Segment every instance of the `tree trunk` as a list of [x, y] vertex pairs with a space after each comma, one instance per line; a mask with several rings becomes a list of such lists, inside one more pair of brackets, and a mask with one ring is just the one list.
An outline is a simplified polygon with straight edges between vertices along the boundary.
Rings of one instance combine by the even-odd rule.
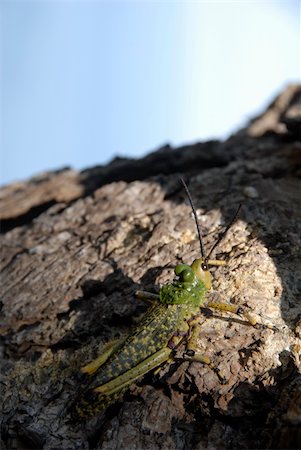
[[[301, 448], [301, 304], [300, 300], [301, 280], [300, 248], [301, 214], [300, 178], [301, 174], [301, 86], [289, 86], [263, 114], [225, 142], [215, 141], [173, 149], [167, 146], [139, 160], [117, 158], [107, 166], [91, 168], [81, 172], [65, 169], [40, 175], [26, 182], [16, 183], [2, 188], [0, 209], [2, 221], [1, 286], [2, 448], [16, 449], [23, 448], [171, 449], [236, 448]], [[133, 296], [137, 288], [157, 292], [160, 285], [172, 280], [174, 266], [181, 261], [191, 264], [199, 254], [199, 245], [189, 203], [179, 181], [179, 173], [185, 178], [195, 203], [203, 231], [205, 248], [210, 249], [241, 202], [241, 213], [214, 253], [228, 264], [213, 270], [213, 295], [221, 301], [231, 302], [251, 311], [259, 322], [271, 326], [253, 327], [243, 320], [225, 313], [204, 311], [196, 350], [209, 356], [225, 377], [225, 384], [211, 368], [197, 362], [178, 360], [132, 385], [118, 401], [93, 419], [77, 422], [70, 418], [69, 409], [83, 387], [79, 374], [79, 368], [100, 353], [110, 339], [127, 334], [148, 307]]]

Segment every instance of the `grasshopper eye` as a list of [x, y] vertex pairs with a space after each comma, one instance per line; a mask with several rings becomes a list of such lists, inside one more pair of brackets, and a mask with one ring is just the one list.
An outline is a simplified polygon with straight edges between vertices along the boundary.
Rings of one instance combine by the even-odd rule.
[[201, 267], [203, 271], [208, 271], [209, 269], [208, 265], [205, 261], [204, 263], [202, 263]]

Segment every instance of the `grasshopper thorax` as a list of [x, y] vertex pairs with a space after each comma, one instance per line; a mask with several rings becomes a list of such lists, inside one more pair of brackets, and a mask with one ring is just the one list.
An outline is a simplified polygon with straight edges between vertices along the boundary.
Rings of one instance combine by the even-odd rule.
[[176, 277], [173, 282], [162, 286], [160, 290], [160, 302], [167, 305], [187, 305], [199, 307], [203, 304], [205, 295], [207, 291], [207, 288], [202, 280], [197, 276], [192, 267], [186, 264], [180, 264], [175, 267]]

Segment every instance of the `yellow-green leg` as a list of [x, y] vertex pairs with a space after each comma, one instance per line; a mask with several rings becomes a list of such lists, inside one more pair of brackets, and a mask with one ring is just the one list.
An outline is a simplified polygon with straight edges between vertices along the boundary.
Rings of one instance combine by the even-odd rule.
[[135, 293], [137, 299], [138, 298], [139, 299], [153, 302], [153, 301], [157, 302], [159, 299], [160, 298], [158, 294], [156, 294], [141, 290], [137, 290]]
[[185, 355], [185, 359], [187, 359], [205, 364], [216, 373], [222, 383], [225, 383], [225, 378], [223, 374], [214, 364], [210, 358], [206, 355], [194, 352], [197, 347], [197, 340], [199, 335], [198, 331], [199, 325], [196, 318], [193, 325], [191, 328], [190, 337], [188, 342], [187, 342]]
[[123, 343], [125, 341], [126, 337], [122, 338], [121, 338], [113, 340], [107, 343], [104, 347], [101, 355], [92, 361], [88, 364], [84, 366], [80, 369], [82, 373], [84, 373], [90, 375], [94, 374], [107, 360], [113, 352], [119, 348]]
[[212, 308], [220, 311], [224, 311], [239, 315], [240, 316], [244, 317], [252, 326], [256, 326], [258, 322], [254, 316], [248, 312], [243, 310], [243, 308], [239, 306], [223, 302], [207, 302], [206, 307]]
[[147, 373], [160, 365], [164, 362], [167, 361], [172, 351], [169, 347], [165, 347], [147, 358], [143, 361], [133, 368], [129, 370], [110, 381], [94, 389], [93, 391], [106, 396], [110, 396], [122, 390]]
[[[95, 359], [88, 364], [81, 368], [81, 372], [90, 375], [92, 375], [104, 364], [114, 351], [118, 349], [122, 345], [126, 338], [127, 337], [116, 339], [111, 341], [105, 345], [100, 356]], [[158, 301], [159, 295], [147, 292], [147, 291], [138, 290], [136, 293], [136, 297], [143, 300], [152, 301]]]
[[74, 416], [77, 418], [85, 418], [90, 417], [103, 410], [111, 403], [116, 400], [122, 391], [124, 390], [135, 381], [153, 369], [165, 362], [169, 357], [172, 351], [172, 349], [165, 347], [147, 358], [135, 367], [129, 370], [110, 381], [102, 385], [88, 391], [81, 397], [74, 410]]

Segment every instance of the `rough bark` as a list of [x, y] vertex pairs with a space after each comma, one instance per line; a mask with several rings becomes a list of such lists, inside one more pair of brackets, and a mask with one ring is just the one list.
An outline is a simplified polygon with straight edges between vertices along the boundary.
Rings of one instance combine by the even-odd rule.
[[[88, 169], [79, 173], [68, 169], [39, 176], [27, 181], [2, 188], [0, 210], [2, 219], [1, 288], [2, 448], [188, 449], [219, 448], [301, 448], [301, 302], [300, 232], [301, 228], [300, 164], [301, 86], [290, 86], [273, 103], [267, 111], [225, 142], [216, 141], [173, 149], [167, 146], [139, 160], [117, 159], [107, 166]], [[154, 291], [173, 277], [173, 267], [180, 261], [191, 263], [200, 253], [190, 209], [178, 179], [179, 172], [185, 177], [197, 207], [207, 249], [211, 247], [239, 204], [243, 202], [243, 211], [217, 250], [218, 256], [227, 260], [229, 264], [214, 271], [214, 287], [219, 299], [251, 308], [260, 322], [269, 323], [275, 328], [253, 328], [240, 319], [221, 313], [210, 315], [204, 311], [198, 344], [200, 353], [210, 355], [227, 380], [224, 385], [211, 369], [196, 362], [179, 362], [164, 368], [155, 376], [150, 374], [130, 388], [124, 396], [101, 415], [85, 423], [74, 423], [66, 411], [80, 390], [79, 367], [99, 353], [108, 340], [128, 332], [138, 316], [148, 308], [133, 296], [137, 288]]]

